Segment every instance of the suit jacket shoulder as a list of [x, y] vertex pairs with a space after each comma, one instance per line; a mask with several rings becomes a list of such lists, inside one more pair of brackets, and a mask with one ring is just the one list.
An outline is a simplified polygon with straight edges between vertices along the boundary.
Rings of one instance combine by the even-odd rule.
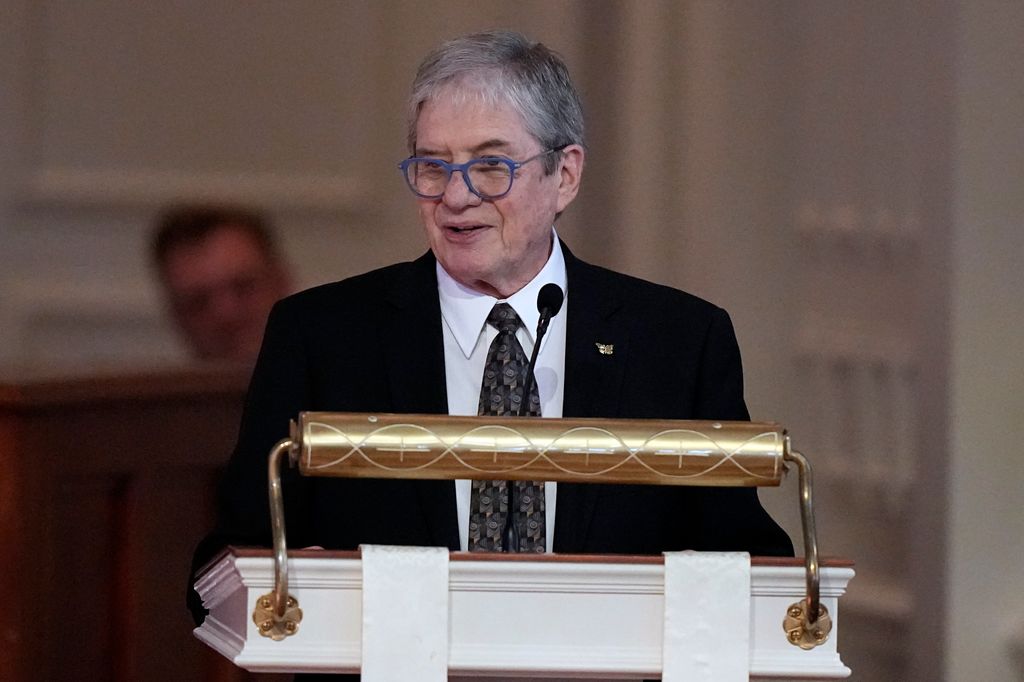
[[325, 313], [370, 315], [376, 318], [386, 305], [393, 305], [403, 308], [420, 300], [429, 300], [430, 295], [423, 295], [425, 287], [436, 286], [435, 262], [430, 252], [416, 260], [393, 264], [337, 281], [316, 286], [291, 295], [278, 302], [275, 307], [288, 312], [278, 314], [296, 315], [306, 317], [320, 317]]
[[692, 294], [579, 261], [565, 247], [568, 279], [568, 334], [567, 343], [566, 416], [617, 416], [639, 418], [706, 419], [749, 419], [743, 399], [742, 362], [729, 315], [722, 309]]
[[[278, 386], [304, 384], [305, 395], [293, 397], [292, 405], [306, 410], [443, 412], [446, 407], [443, 376], [443, 347], [434, 258], [428, 253], [415, 261], [396, 264], [295, 294], [279, 302], [270, 314], [263, 348], [253, 379], [253, 391], [268, 379]], [[440, 378], [427, 392], [416, 388]]]

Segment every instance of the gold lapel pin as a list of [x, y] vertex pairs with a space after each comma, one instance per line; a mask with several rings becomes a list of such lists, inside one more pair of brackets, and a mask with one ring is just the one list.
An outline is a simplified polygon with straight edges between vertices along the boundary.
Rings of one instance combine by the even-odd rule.
[[604, 344], [595, 342], [598, 352], [603, 355], [612, 355], [614, 351], [614, 344]]

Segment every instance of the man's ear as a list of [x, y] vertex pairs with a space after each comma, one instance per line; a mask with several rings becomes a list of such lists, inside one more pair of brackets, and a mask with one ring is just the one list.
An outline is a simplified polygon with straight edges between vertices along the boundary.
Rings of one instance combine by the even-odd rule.
[[562, 150], [558, 168], [556, 172], [559, 176], [559, 182], [557, 208], [557, 213], [561, 213], [575, 198], [579, 190], [585, 159], [585, 150], [581, 145], [573, 144]]

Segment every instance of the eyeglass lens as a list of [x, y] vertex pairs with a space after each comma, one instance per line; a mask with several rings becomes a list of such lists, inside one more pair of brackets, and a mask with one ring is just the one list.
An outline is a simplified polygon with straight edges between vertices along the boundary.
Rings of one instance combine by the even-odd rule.
[[[510, 166], [502, 160], [481, 159], [470, 163], [464, 174], [465, 179], [473, 190], [485, 197], [494, 197], [502, 195], [509, 191], [512, 181], [512, 172]], [[447, 168], [436, 162], [427, 160], [413, 162], [407, 166], [406, 171], [409, 183], [420, 195], [434, 197], [442, 195], [450, 179], [451, 173]]]

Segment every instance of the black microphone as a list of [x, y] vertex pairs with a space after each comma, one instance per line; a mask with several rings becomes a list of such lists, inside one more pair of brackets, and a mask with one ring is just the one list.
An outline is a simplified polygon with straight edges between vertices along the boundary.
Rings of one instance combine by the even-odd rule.
[[534, 371], [542, 339], [547, 330], [550, 320], [560, 312], [564, 299], [564, 293], [558, 285], [553, 283], [548, 283], [543, 286], [538, 294], [537, 307], [540, 314], [532, 353], [527, 367], [526, 382], [524, 389], [523, 399], [520, 403], [516, 416], [522, 416], [524, 407], [528, 401], [535, 381]]
[[[524, 407], [528, 403], [535, 381], [534, 371], [542, 339], [547, 330], [550, 320], [560, 312], [564, 299], [564, 293], [558, 285], [553, 283], [548, 283], [543, 286], [538, 294], [537, 305], [540, 314], [532, 353], [527, 368], [524, 390], [516, 416], [523, 416]], [[519, 544], [518, 529], [512, 521], [513, 511], [517, 506], [516, 502], [514, 481], [507, 481], [508, 499], [508, 504], [503, 535], [503, 551], [508, 552], [517, 552]]]

